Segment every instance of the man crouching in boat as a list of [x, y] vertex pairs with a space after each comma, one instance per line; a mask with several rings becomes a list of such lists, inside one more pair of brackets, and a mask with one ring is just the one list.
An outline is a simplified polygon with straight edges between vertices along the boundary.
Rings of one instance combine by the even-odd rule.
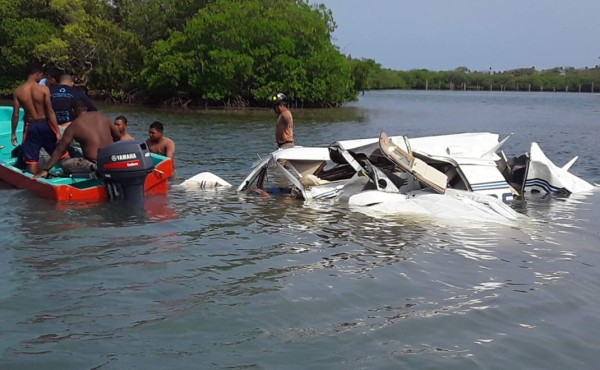
[[60, 159], [74, 140], [80, 143], [82, 151], [83, 158], [70, 158], [62, 161], [61, 166], [66, 173], [88, 173], [96, 170], [96, 163], [98, 150], [103, 148], [108, 145], [120, 140], [120, 134], [118, 130], [111, 119], [103, 113], [97, 111], [91, 112], [87, 112], [87, 107], [81, 102], [77, 102], [75, 108], [75, 118], [65, 131], [63, 136], [51, 156], [43, 171], [35, 177], [46, 177], [51, 168], [58, 163]]
[[16, 130], [18, 125], [19, 113], [20, 108], [23, 107], [24, 111], [24, 121], [25, 125], [22, 148], [22, 152], [23, 158], [27, 166], [27, 171], [33, 174], [37, 174], [39, 169], [39, 152], [42, 147], [49, 153], [55, 150], [57, 140], [61, 138], [55, 114], [51, 104], [50, 93], [49, 88], [38, 84], [43, 76], [43, 68], [40, 66], [32, 66], [28, 72], [28, 78], [26, 82], [15, 90], [13, 97], [13, 113], [11, 123], [11, 140], [13, 145], [17, 146], [17, 141]]

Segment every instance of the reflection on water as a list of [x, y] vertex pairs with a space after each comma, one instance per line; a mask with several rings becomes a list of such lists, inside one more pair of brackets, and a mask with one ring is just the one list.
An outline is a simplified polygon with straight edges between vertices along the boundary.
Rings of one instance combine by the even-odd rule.
[[[57, 369], [176, 368], [463, 368], [580, 368], [597, 360], [594, 347], [598, 330], [598, 260], [600, 201], [597, 191], [584, 197], [531, 199], [511, 206], [528, 217], [515, 226], [460, 224], [404, 216], [391, 219], [374, 219], [332, 203], [306, 204], [290, 198], [266, 198], [236, 193], [231, 189], [191, 192], [173, 186], [199, 171], [212, 171], [235, 184], [248, 170], [256, 155], [272, 150], [273, 114], [254, 112], [232, 115], [220, 112], [167, 113], [153, 110], [131, 113], [137, 133], [145, 133], [145, 122], [164, 116], [170, 135], [178, 139], [178, 172], [168, 195], [148, 197], [142, 209], [130, 209], [118, 203], [60, 205], [14, 189], [2, 189], [0, 235], [0, 310], [3, 326], [0, 336], [0, 367]], [[322, 122], [314, 111], [295, 113], [300, 137], [307, 142], [327, 143], [337, 136], [358, 137], [384, 129], [399, 132], [489, 130], [503, 114], [508, 125], [501, 130], [514, 130], [510, 114], [525, 120], [519, 134], [538, 124], [536, 116], [528, 116], [524, 111], [550, 109], [558, 121], [564, 120], [557, 108], [571, 114], [571, 104], [554, 106], [556, 97], [535, 96], [534, 100], [474, 95], [385, 93], [380, 91], [346, 110], [327, 110], [323, 115], [340, 119]], [[470, 109], [477, 113], [477, 123], [457, 119]], [[580, 149], [594, 155], [584, 144], [577, 148], [561, 147], [565, 157]], [[587, 175], [597, 173], [584, 160], [577, 169]], [[549, 134], [535, 139], [546, 142], [560, 139]], [[437, 127], [431, 123], [444, 114], [449, 118]], [[586, 114], [580, 112], [570, 116], [577, 121]]]
[[[28, 309], [11, 312], [7, 330], [15, 336], [4, 344], [13, 359], [23, 355], [59, 358], [76, 347], [90, 363], [105, 363], [92, 353], [90, 341], [102, 340], [104, 350], [114, 352], [125, 341], [129, 344], [118, 358], [146, 352], [134, 339], [142, 336], [155, 353], [168, 353], [174, 341], [187, 356], [207, 355], [202, 348], [237, 348], [245, 358], [269, 342], [277, 348], [301, 348], [310, 342], [334, 347], [333, 337], [350, 346], [363, 335], [381, 339], [379, 346], [359, 341], [363, 357], [338, 359], [347, 364], [375, 364], [368, 353], [387, 353], [386, 357], [403, 363], [404, 355], [470, 357], [480, 352], [473, 346], [502, 341], [504, 337], [519, 337], [519, 328], [536, 329], [535, 320], [523, 312], [514, 321], [510, 317], [512, 299], [523, 302], [522, 293], [535, 294], [541, 287], [557, 283], [571, 274], [567, 265], [579, 256], [551, 248], [557, 242], [552, 234], [571, 229], [535, 216], [550, 213], [548, 203], [527, 203], [531, 224], [516, 229], [493, 225], [457, 228], [432, 221], [426, 223], [409, 219], [389, 221], [374, 219], [331, 206], [307, 207], [298, 201], [237, 195], [232, 192], [173, 192], [156, 207], [175, 210], [176, 217], [160, 219], [150, 215], [129, 214], [110, 204], [93, 208], [75, 208], [63, 213], [63, 219], [45, 226], [31, 210], [21, 217], [21, 232], [32, 244], [26, 245], [11, 244], [11, 265], [19, 267], [6, 282], [20, 287], [11, 291], [10, 311], [28, 301]], [[559, 201], [553, 213], [577, 223], [572, 202]], [[443, 332], [469, 326], [474, 334], [439, 340], [440, 324]], [[237, 361], [215, 354], [208, 356], [223, 366], [234, 366]], [[485, 321], [493, 317], [503, 327], [489, 333]], [[78, 228], [56, 229], [75, 220], [81, 220]], [[329, 361], [324, 352], [316, 351], [317, 361]], [[388, 337], [398, 331], [412, 335]], [[280, 355], [272, 354], [272, 361], [277, 362]]]

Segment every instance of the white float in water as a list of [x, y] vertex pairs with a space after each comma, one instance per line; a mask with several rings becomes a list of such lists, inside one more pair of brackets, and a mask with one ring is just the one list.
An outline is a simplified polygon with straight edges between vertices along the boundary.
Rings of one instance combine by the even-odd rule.
[[219, 187], [231, 187], [232, 185], [218, 176], [212, 173], [208, 172], [202, 172], [186, 180], [179, 185], [188, 190], [203, 189], [213, 189]]

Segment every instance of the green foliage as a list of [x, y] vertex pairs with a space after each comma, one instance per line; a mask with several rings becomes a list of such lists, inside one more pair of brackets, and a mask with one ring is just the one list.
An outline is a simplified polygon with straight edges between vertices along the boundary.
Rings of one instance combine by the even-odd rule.
[[77, 80], [100, 90], [129, 88], [128, 83], [133, 77], [133, 70], [129, 67], [137, 61], [136, 53], [139, 48], [135, 35], [121, 29], [109, 18], [109, 10], [102, 1], [82, 0], [52, 0], [51, 5], [55, 11], [66, 22], [62, 28], [62, 32], [54, 37], [46, 38], [35, 47], [35, 52], [40, 58], [61, 69], [74, 74]]
[[405, 72], [396, 71], [389, 69], [383, 69], [373, 75], [371, 89], [408, 89], [409, 85], [405, 77]]
[[207, 6], [189, 21], [181, 32], [173, 32], [167, 40], [157, 42], [145, 54], [145, 67], [140, 74], [139, 87], [164, 96], [169, 96], [182, 91], [189, 97], [212, 103], [221, 101], [236, 105], [261, 104], [275, 91], [283, 91], [302, 104], [315, 104], [336, 105], [353, 98], [355, 94], [350, 77], [351, 70], [343, 55], [331, 44], [331, 33], [334, 27], [331, 13], [322, 7], [313, 7], [302, 1], [255, 0], [239, 1], [227, 1], [221, 0]]
[[430, 89], [453, 90], [488, 90], [519, 91], [578, 91], [587, 92], [600, 90], [600, 68], [586, 69], [565, 68], [559, 67], [537, 72], [534, 68], [525, 68], [493, 73], [487, 72], [471, 72], [465, 67], [459, 67], [452, 71], [440, 71], [414, 70], [403, 72], [384, 69], [378, 70], [373, 78], [374, 83], [370, 88], [375, 89]]
[[59, 32], [59, 29], [54, 26], [50, 21], [42, 18], [31, 18], [22, 8], [27, 9], [28, 1], [0, 0], [0, 61], [0, 93], [5, 96], [12, 94], [12, 91], [19, 81], [26, 77], [26, 68], [29, 63], [38, 59], [34, 51], [37, 46]]
[[381, 66], [372, 59], [362, 59], [358, 60], [349, 58], [352, 68], [352, 76], [354, 83], [354, 89], [357, 91], [362, 91], [371, 89], [375, 87], [374, 76], [381, 71]]
[[148, 47], [155, 41], [166, 39], [172, 31], [181, 31], [188, 20], [200, 10], [213, 1], [208, 0], [113, 0], [115, 21], [120, 24], [121, 28], [138, 36], [141, 44]]

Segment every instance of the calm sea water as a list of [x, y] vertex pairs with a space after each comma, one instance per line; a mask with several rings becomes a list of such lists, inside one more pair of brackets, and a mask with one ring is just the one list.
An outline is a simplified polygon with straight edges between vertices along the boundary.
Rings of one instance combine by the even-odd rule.
[[[177, 145], [177, 171], [168, 195], [147, 198], [144, 211], [129, 210], [118, 204], [59, 204], [0, 184], [0, 369], [597, 369], [600, 358], [598, 335], [600, 331], [600, 197], [597, 191], [584, 197], [535, 199], [512, 206], [529, 217], [517, 227], [445, 224], [434, 220], [414, 220], [409, 217], [376, 220], [332, 204], [309, 206], [293, 200], [236, 195], [232, 190], [185, 192], [174, 185], [199, 172], [211, 171], [237, 185], [258, 157], [273, 150], [275, 114], [268, 111], [168, 111], [144, 108], [105, 106], [110, 115], [127, 114], [133, 136], [144, 138], [149, 123], [160, 119]], [[335, 140], [377, 136], [380, 131], [415, 136], [485, 130], [512, 136], [504, 150], [509, 154], [521, 154], [536, 140], [552, 160], [561, 165], [577, 154], [580, 158], [571, 171], [591, 182], [600, 183], [598, 144], [600, 125], [600, 95], [593, 94], [532, 93], [394, 92], [370, 92], [345, 108], [324, 110], [294, 110], [298, 145], [325, 145]]]

